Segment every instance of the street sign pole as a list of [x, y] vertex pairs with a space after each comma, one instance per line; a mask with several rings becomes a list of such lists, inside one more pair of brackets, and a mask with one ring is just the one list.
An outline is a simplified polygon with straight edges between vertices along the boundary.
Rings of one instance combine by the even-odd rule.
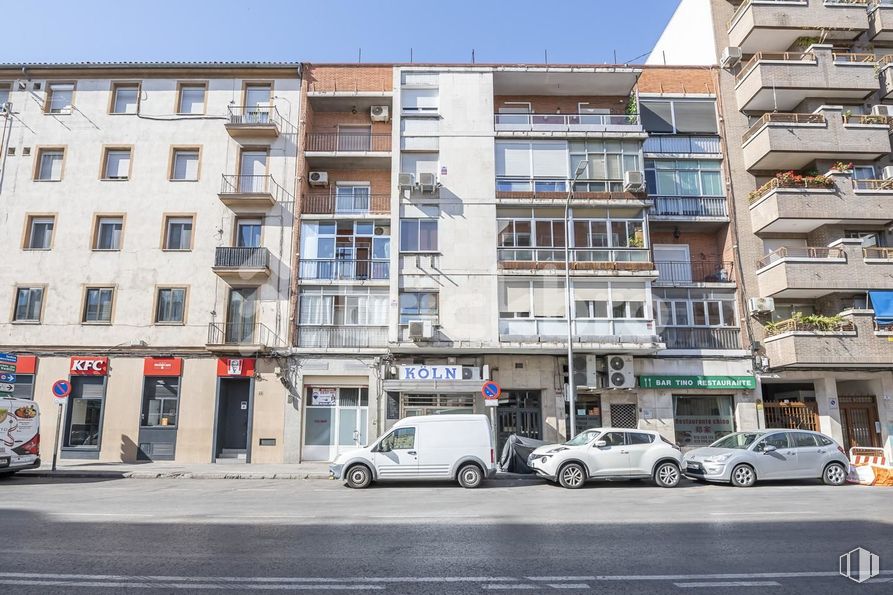
[[55, 472], [57, 467], [57, 458], [59, 447], [60, 432], [63, 406], [63, 402], [59, 400], [58, 406], [55, 430], [52, 464], [51, 472]]
[[481, 389], [481, 393], [484, 398], [485, 404], [490, 411], [490, 415], [492, 438], [492, 442], [494, 450], [494, 459], [497, 455], [495, 451], [498, 446], [497, 440], [498, 436], [496, 424], [496, 408], [498, 405], [498, 399], [502, 392], [501, 388], [496, 382], [488, 381], [483, 384]]

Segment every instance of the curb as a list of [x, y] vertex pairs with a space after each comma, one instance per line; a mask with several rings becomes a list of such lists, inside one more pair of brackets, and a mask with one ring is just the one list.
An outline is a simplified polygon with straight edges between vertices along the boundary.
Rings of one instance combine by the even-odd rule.
[[[19, 472], [19, 477], [27, 477], [61, 479], [69, 478], [77, 479], [207, 479], [224, 480], [228, 479], [251, 480], [329, 480], [328, 472], [270, 473], [244, 472], [196, 472], [162, 471], [157, 472], [145, 471], [86, 471], [64, 470], [50, 471], [30, 470]], [[499, 473], [490, 481], [538, 481], [537, 476], [509, 473]]]

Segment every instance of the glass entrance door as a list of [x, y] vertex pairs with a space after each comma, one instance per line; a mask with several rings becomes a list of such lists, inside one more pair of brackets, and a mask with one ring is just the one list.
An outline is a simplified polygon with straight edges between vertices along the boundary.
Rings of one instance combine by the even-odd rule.
[[368, 441], [368, 387], [326, 387], [312, 386], [306, 388], [307, 396], [304, 419], [305, 426], [303, 452], [303, 459], [322, 461], [332, 460], [340, 453], [366, 445]]

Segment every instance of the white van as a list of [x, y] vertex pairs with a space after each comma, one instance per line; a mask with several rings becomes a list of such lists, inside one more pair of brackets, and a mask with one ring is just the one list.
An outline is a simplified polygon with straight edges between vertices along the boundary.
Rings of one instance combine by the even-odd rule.
[[40, 467], [39, 446], [40, 441], [39, 426], [39, 409], [36, 402], [29, 400], [14, 398], [0, 398], [0, 476], [10, 475], [20, 470]]
[[341, 454], [330, 466], [330, 478], [344, 480], [350, 488], [364, 488], [379, 480], [456, 480], [465, 488], [477, 488], [485, 477], [490, 478], [496, 473], [495, 454], [491, 434], [491, 425], [486, 415], [453, 414], [406, 417], [396, 423], [392, 429], [369, 446]]

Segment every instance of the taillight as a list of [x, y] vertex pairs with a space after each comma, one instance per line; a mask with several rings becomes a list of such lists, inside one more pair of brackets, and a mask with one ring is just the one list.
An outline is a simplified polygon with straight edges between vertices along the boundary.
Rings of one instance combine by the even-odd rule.
[[495, 464], [495, 451], [492, 447], [490, 450], [491, 458], [491, 464]]
[[32, 439], [18, 447], [13, 449], [16, 453], [21, 454], [27, 454], [39, 456], [40, 435], [36, 434]]

